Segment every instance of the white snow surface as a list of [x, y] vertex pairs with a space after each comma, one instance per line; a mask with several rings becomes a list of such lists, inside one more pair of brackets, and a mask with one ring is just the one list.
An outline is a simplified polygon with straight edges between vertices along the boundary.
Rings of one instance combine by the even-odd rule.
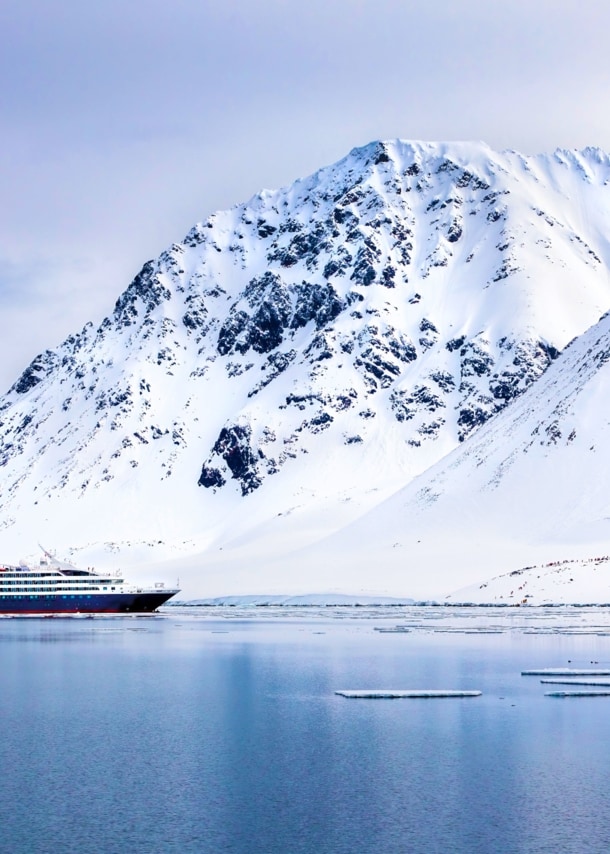
[[[345, 594], [499, 602], [573, 602], [608, 601], [605, 561], [594, 570], [588, 559], [610, 552], [610, 509], [604, 479], [610, 460], [607, 411], [610, 322], [603, 314], [610, 308], [610, 157], [596, 148], [534, 156], [493, 151], [481, 143], [415, 143], [390, 140], [355, 149], [345, 159], [281, 190], [269, 191], [200, 223], [142, 271], [119, 297], [113, 314], [37, 357], [0, 401], [0, 551], [6, 562], [29, 556], [38, 541], [82, 565], [119, 566], [136, 580], [180, 577], [183, 599], [257, 595]], [[526, 592], [497, 577], [525, 566], [576, 560], [579, 572], [528, 574]]]

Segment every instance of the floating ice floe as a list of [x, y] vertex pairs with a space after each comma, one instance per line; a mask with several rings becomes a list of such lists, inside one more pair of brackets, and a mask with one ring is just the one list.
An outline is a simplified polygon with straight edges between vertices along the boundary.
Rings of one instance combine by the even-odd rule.
[[598, 676], [610, 676], [610, 669], [582, 669], [560, 668], [545, 668], [547, 669], [526, 670], [521, 672], [521, 676], [589, 676], [593, 677]]
[[610, 690], [610, 682], [608, 681], [603, 682], [597, 681], [572, 680], [550, 679], [542, 679], [540, 684], [550, 684], [565, 685], [606, 687]]
[[545, 696], [562, 698], [575, 697], [605, 697], [610, 696], [610, 690], [606, 691], [558, 691], [545, 693]]
[[408, 633], [412, 630], [410, 628], [399, 626], [393, 627], [374, 627], [374, 631], [381, 633]]
[[477, 690], [471, 691], [447, 690], [338, 690], [334, 693], [347, 698], [362, 699], [391, 699], [414, 698], [441, 698], [470, 697], [481, 696], [482, 692]]

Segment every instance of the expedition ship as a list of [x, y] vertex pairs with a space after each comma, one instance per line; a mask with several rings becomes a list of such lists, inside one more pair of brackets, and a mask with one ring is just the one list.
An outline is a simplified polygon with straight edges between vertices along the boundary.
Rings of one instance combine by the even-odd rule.
[[82, 570], [56, 559], [46, 552], [38, 567], [31, 567], [22, 562], [19, 566], [0, 565], [0, 614], [51, 614], [138, 613], [155, 611], [162, 604], [180, 591], [176, 588], [169, 589], [161, 582], [155, 583], [153, 588], [127, 584], [120, 573], [98, 573], [92, 569]]

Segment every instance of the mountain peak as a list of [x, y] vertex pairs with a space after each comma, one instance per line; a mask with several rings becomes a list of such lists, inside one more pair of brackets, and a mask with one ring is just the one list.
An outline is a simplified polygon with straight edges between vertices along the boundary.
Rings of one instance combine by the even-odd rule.
[[[273, 519], [301, 519], [284, 527], [295, 547], [350, 522], [477, 435], [479, 428], [513, 405], [539, 379], [572, 339], [583, 334], [609, 306], [607, 156], [594, 150], [529, 157], [513, 152], [496, 153], [483, 143], [435, 143], [388, 140], [356, 148], [338, 162], [281, 189], [261, 192], [247, 202], [214, 214], [142, 268], [118, 299], [112, 315], [35, 358], [1, 402], [0, 455], [6, 486], [0, 499], [7, 543], [23, 537], [26, 530], [51, 531], [64, 543], [73, 539], [75, 526], [83, 542], [114, 542], [127, 554], [174, 555], [216, 548], [230, 535], [259, 548]], [[322, 520], [314, 507], [325, 507]]]

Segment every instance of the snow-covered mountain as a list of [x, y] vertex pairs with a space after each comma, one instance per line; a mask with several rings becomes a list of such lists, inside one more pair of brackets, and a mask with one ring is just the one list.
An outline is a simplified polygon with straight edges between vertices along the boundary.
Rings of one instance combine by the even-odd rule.
[[[384, 576], [393, 586], [407, 578], [416, 597], [433, 594], [439, 601], [511, 604], [543, 604], [565, 602], [610, 602], [610, 499], [605, 481], [610, 468], [610, 420], [607, 413], [610, 394], [610, 313], [572, 343], [527, 391], [448, 456], [352, 524], [299, 555], [301, 565], [315, 565], [322, 555], [331, 558], [337, 573], [364, 576], [369, 566], [383, 567]], [[343, 558], [349, 547], [352, 557], [348, 565]]]
[[[560, 353], [609, 309], [610, 157], [597, 149], [527, 157], [514, 152], [495, 153], [483, 144], [430, 144], [395, 141], [357, 148], [341, 161], [280, 191], [264, 191], [246, 203], [214, 215], [144, 267], [118, 299], [113, 314], [36, 358], [0, 402], [0, 544], [7, 559], [39, 539], [82, 560], [179, 568], [187, 596], [258, 592], [298, 593], [328, 589], [422, 595], [440, 585], [413, 556], [378, 562], [383, 535], [371, 519], [392, 519], [398, 533], [405, 524], [389, 507], [403, 506], [403, 489], [431, 489], [443, 460], [473, 459], [483, 424], [488, 444], [480, 471], [489, 469], [490, 448], [513, 450], [501, 424], [556, 367], [567, 360]], [[450, 589], [470, 580], [458, 559]], [[472, 471], [463, 463], [462, 486], [474, 489]], [[368, 532], [367, 548], [355, 552], [359, 529]], [[564, 368], [559, 382], [570, 385], [572, 368]], [[431, 520], [430, 531], [444, 531]]]

